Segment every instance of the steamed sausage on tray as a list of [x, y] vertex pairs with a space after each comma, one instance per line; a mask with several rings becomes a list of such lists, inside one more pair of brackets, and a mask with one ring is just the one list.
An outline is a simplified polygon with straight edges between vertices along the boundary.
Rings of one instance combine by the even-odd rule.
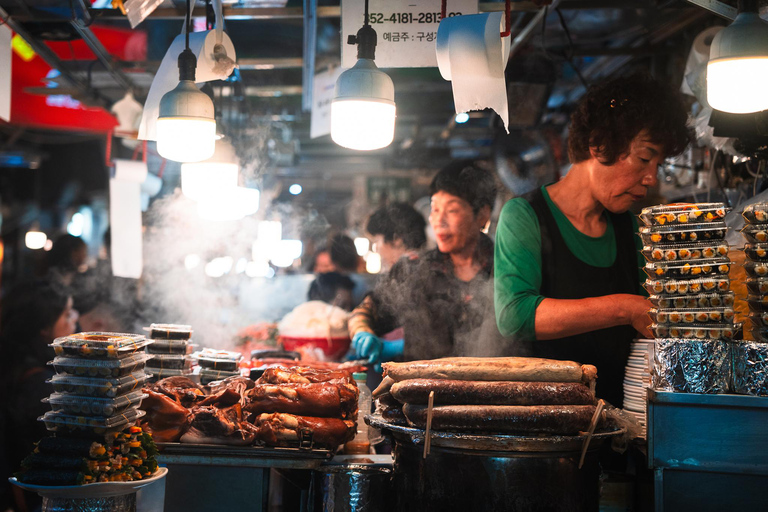
[[394, 424], [406, 424], [425, 429], [430, 392], [434, 392], [434, 404], [431, 428], [438, 431], [519, 434], [550, 434], [573, 435], [588, 429], [595, 411], [594, 381], [597, 377], [597, 369], [591, 365], [547, 359], [510, 357], [506, 358], [451, 358], [403, 363], [383, 363], [385, 380], [374, 392], [382, 418]]

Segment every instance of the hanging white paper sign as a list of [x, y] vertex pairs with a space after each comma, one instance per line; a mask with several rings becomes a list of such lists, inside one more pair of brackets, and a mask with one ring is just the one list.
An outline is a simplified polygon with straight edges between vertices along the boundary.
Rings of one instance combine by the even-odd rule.
[[[377, 33], [377, 42], [375, 60], [377, 67], [384, 68], [436, 67], [435, 43], [437, 32], [441, 17], [441, 0], [369, 0], [369, 17], [370, 23]], [[357, 60], [357, 46], [347, 44], [348, 36], [356, 34], [363, 24], [364, 18], [364, 2], [360, 0], [342, 0], [341, 7], [342, 67], [351, 68]], [[447, 0], [445, 16], [450, 17], [467, 14], [476, 14], [478, 10], [478, 0]]]

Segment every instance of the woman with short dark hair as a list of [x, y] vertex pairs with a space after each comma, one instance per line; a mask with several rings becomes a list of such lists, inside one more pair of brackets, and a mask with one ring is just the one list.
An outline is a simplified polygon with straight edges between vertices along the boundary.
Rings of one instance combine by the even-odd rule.
[[425, 232], [426, 222], [423, 216], [414, 208], [406, 203], [393, 203], [382, 207], [373, 212], [367, 222], [366, 229], [374, 238], [378, 253], [381, 257], [383, 268], [388, 269], [392, 267], [400, 257], [416, 254], [426, 243], [426, 236]]
[[563, 179], [508, 202], [502, 209], [496, 235], [495, 262], [495, 307], [498, 327], [503, 335], [514, 336], [523, 342], [529, 354], [538, 357], [573, 360], [599, 367], [598, 394], [619, 408], [623, 401], [622, 381], [632, 339], [638, 333], [649, 338], [649, 303], [642, 292], [642, 258], [639, 254], [636, 219], [627, 210], [657, 184], [657, 168], [666, 158], [681, 153], [688, 143], [685, 106], [677, 92], [645, 75], [636, 75], [612, 80], [590, 89], [572, 116], [568, 145], [572, 166]]
[[[496, 183], [493, 175], [468, 161], [452, 163], [436, 175], [431, 184], [431, 210], [429, 222], [436, 235], [438, 248], [398, 260], [386, 277], [353, 313], [349, 326], [357, 356], [367, 358], [372, 362], [400, 357], [408, 360], [467, 355], [488, 355], [487, 350], [503, 351], [505, 347], [498, 343], [498, 333], [492, 313], [493, 242], [482, 231], [489, 221], [496, 194]], [[403, 327], [404, 339], [384, 342], [380, 336], [399, 326]]]

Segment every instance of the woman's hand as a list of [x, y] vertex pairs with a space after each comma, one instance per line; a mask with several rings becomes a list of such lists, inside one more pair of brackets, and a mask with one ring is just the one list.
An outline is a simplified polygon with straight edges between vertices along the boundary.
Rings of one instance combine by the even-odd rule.
[[652, 306], [649, 300], [643, 296], [635, 295], [623, 295], [623, 300], [627, 309], [630, 322], [629, 323], [637, 330], [641, 337], [646, 338], [654, 337], [649, 328], [652, 322], [648, 313]]

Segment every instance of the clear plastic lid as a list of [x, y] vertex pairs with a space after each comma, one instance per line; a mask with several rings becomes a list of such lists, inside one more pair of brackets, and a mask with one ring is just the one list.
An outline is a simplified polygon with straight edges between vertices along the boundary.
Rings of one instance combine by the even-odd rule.
[[749, 306], [750, 311], [758, 313], [768, 312], [768, 295], [751, 295], [751, 294], [747, 296], [747, 302]]
[[199, 375], [201, 383], [206, 384], [215, 381], [226, 379], [226, 378], [240, 375], [240, 371], [230, 371], [218, 370], [210, 368], [202, 368]]
[[646, 226], [681, 225], [702, 223], [719, 222], [723, 221], [729, 209], [727, 209], [723, 203], [675, 203], [677, 204], [661, 205], [643, 208], [639, 216]]
[[642, 253], [648, 262], [699, 260], [702, 259], [710, 259], [722, 257], [727, 257], [729, 249], [728, 243], [724, 241], [713, 241], [711, 242], [687, 243], [656, 245], [648, 245], [643, 247]]
[[732, 292], [724, 293], [703, 293], [688, 295], [671, 296], [667, 295], [651, 295], [649, 298], [650, 302], [657, 308], [693, 309], [715, 307], [733, 307], [735, 300], [735, 294]]
[[722, 277], [710, 277], [698, 279], [647, 279], [644, 286], [651, 295], [657, 295], [664, 294], [670, 296], [675, 296], [694, 295], [702, 293], [721, 293], [730, 291], [730, 279], [724, 276]]
[[112, 346], [96, 345], [85, 343], [79, 345], [71, 343], [67, 338], [59, 338], [49, 345], [54, 348], [54, 351], [57, 356], [62, 356], [81, 357], [99, 359], [118, 359], [126, 357], [139, 351], [152, 344], [152, 340], [143, 339], [136, 343], [128, 345], [116, 346]]
[[742, 324], [738, 323], [734, 324], [693, 324], [681, 326], [675, 326], [652, 324], [651, 328], [656, 338], [704, 339], [721, 340], [734, 340], [741, 331]]
[[678, 310], [672, 309], [660, 309], [654, 308], [649, 311], [652, 320], [658, 325], [704, 324], [724, 324], [733, 323], [735, 316], [735, 311], [731, 308], [707, 308], [685, 309]]
[[150, 338], [157, 339], [189, 339], [193, 332], [191, 325], [176, 324], [152, 323], [149, 327], [144, 329], [149, 331], [150, 335]]
[[662, 278], [684, 279], [689, 278], [698, 278], [710, 276], [727, 276], [730, 270], [731, 261], [726, 258], [716, 258], [718, 259], [688, 261], [682, 262], [655, 262], [647, 263], [643, 270], [651, 279]]
[[763, 295], [768, 294], [768, 277], [762, 278], [755, 278], [753, 277], [746, 280], [746, 285], [750, 293], [756, 295]]
[[64, 346], [71, 346], [78, 347], [84, 345], [106, 348], [117, 348], [141, 342], [145, 340], [145, 336], [137, 334], [102, 332], [83, 332], [59, 338], [54, 341]]
[[749, 318], [753, 326], [758, 327], [768, 327], [768, 311], [763, 312], [752, 312], [749, 314]]
[[151, 355], [142, 352], [120, 359], [91, 359], [71, 357], [65, 357], [59, 356], [47, 364], [53, 365], [57, 373], [64, 373], [83, 376], [94, 377], [117, 377], [131, 373], [143, 368], [147, 360], [151, 358]]
[[123, 414], [119, 414], [109, 417], [86, 416], [67, 414], [60, 411], [49, 411], [37, 420], [45, 423], [47, 430], [56, 432], [74, 430], [90, 430], [96, 433], [105, 433], [111, 431], [120, 430], [133, 423], [145, 415], [145, 411], [138, 409], [129, 409]]
[[242, 354], [239, 352], [220, 350], [208, 348], [205, 348], [191, 355], [193, 358], [200, 359], [221, 360], [239, 362], [242, 358]]
[[747, 257], [748, 258], [753, 261], [768, 261], [768, 244], [745, 244], [744, 250]]
[[180, 376], [184, 376], [191, 375], [192, 371], [187, 368], [183, 369], [155, 368], [146, 367], [146, 371], [151, 373], [151, 380], [154, 381], [162, 379], [168, 377]]
[[761, 262], [746, 260], [743, 265], [747, 274], [752, 277], [768, 277], [768, 261]]
[[760, 202], [746, 206], [741, 214], [748, 223], [764, 223], [768, 222], [768, 203], [764, 202]]
[[60, 410], [67, 414], [108, 417], [117, 414], [122, 414], [128, 409], [138, 407], [147, 395], [138, 390], [113, 398], [79, 396], [71, 394], [55, 393], [44, 399], [43, 402], [49, 403], [54, 411]]
[[665, 243], [685, 243], [724, 239], [727, 233], [727, 228], [724, 222], [713, 222], [704, 224], [660, 226], [641, 226], [638, 228], [640, 237], [643, 241], [644, 245], [651, 245]]
[[117, 378], [95, 378], [83, 377], [66, 374], [59, 374], [55, 375], [47, 382], [52, 384], [56, 392], [63, 393], [70, 393], [78, 395], [113, 398], [142, 388], [148, 377], [145, 372], [141, 371]]
[[154, 354], [167, 354], [184, 355], [188, 353], [190, 349], [195, 346], [190, 340], [158, 339], [152, 339], [153, 343], [147, 347], [146, 352]]
[[741, 232], [749, 243], [755, 244], [768, 243], [768, 224], [746, 224], [741, 230]]

